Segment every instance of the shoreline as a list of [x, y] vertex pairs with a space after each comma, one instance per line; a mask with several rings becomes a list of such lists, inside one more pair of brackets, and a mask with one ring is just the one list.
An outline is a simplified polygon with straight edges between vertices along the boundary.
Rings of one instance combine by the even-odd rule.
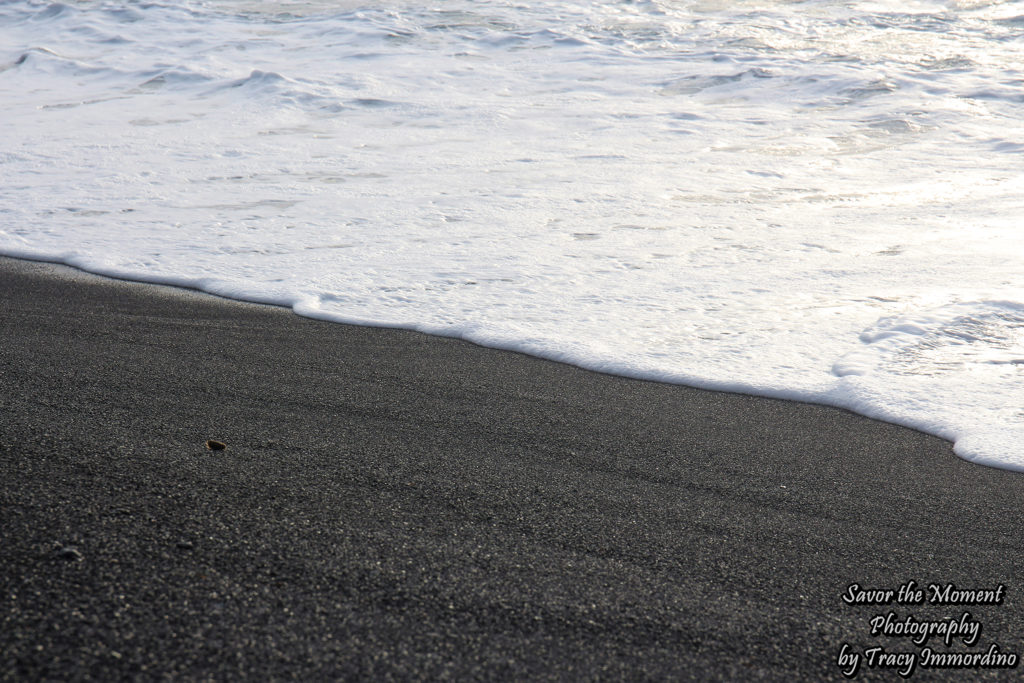
[[[630, 372], [600, 369], [574, 359], [566, 359], [557, 353], [543, 353], [520, 350], [517, 344], [501, 345], [489, 344], [453, 334], [424, 330], [412, 323], [400, 324], [353, 318], [338, 318], [332, 315], [301, 312], [292, 304], [203, 289], [202, 279], [170, 277], [145, 279], [128, 274], [93, 270], [29, 253], [11, 255], [0, 253], [0, 260], [37, 264], [54, 267], [54, 274], [73, 280], [76, 275], [99, 278], [129, 284], [138, 284], [173, 290], [235, 303], [260, 305], [283, 309], [294, 315], [316, 321], [350, 326], [402, 331], [455, 340], [495, 351], [519, 354], [544, 361], [568, 365], [584, 371], [621, 378], [676, 386], [704, 391], [739, 395], [827, 407], [845, 411], [867, 419], [913, 430], [948, 442], [956, 454], [956, 440], [943, 433], [950, 431], [946, 427], [930, 430], [883, 409], [874, 408], [859, 411], [837, 400], [821, 395], [811, 398], [800, 396], [797, 390], [758, 387], [739, 380], [710, 380], [693, 377], [669, 377], [655, 372], [637, 371]], [[1010, 471], [1024, 471], [984, 457], [973, 459], [963, 455], [958, 456], [968, 462]]]
[[[3, 298], [0, 444], [4, 579], [3, 678], [115, 679], [129, 677], [278, 678], [282, 677], [631, 678], [844, 680], [836, 661], [843, 645], [912, 648], [910, 642], [869, 636], [867, 622], [877, 610], [840, 599], [849, 585], [896, 588], [910, 580], [967, 587], [1007, 586], [1004, 604], [969, 608], [984, 625], [984, 641], [1011, 652], [1024, 628], [1024, 603], [1014, 557], [1024, 548], [1024, 476], [960, 460], [946, 441], [835, 408], [619, 377], [450, 338], [391, 328], [360, 327], [299, 317], [287, 308], [233, 301], [191, 290], [105, 278], [49, 263], [0, 258]], [[973, 680], [1011, 676], [1017, 671], [970, 671]], [[227, 443], [226, 451], [207, 451], [208, 438]], [[894, 673], [864, 669], [858, 679]], [[964, 671], [928, 672], [960, 680]]]

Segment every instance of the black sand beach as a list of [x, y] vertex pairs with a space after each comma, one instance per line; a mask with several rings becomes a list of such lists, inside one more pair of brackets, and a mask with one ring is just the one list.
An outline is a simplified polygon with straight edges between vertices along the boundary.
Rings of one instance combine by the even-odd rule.
[[[854, 650], [921, 651], [906, 638], [870, 635], [870, 617], [888, 612], [932, 621], [969, 613], [984, 629], [971, 651], [1024, 652], [1024, 530], [1024, 475], [964, 463], [942, 440], [830, 408], [623, 379], [440, 337], [311, 321], [282, 309], [227, 301], [186, 291], [103, 279], [44, 264], [0, 259], [0, 673], [4, 680], [538, 679], [803, 680], [843, 679], [836, 661], [844, 642]], [[908, 580], [969, 588], [1006, 587], [1004, 604], [987, 606], [849, 605], [841, 600], [849, 584], [896, 589]], [[1017, 669], [939, 670], [917, 666], [912, 679], [1015, 679], [1024, 671]], [[898, 679], [896, 670], [862, 667], [857, 680]], [[207, 450], [208, 439], [223, 441], [226, 451]], [[938, 635], [927, 646], [948, 651]]]

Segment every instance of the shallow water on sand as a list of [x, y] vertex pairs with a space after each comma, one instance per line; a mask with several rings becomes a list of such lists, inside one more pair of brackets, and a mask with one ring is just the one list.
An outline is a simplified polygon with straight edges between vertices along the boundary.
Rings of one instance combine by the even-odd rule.
[[411, 327], [626, 375], [833, 404], [954, 439], [960, 456], [1003, 467], [1024, 469], [1024, 289], [1020, 276], [1024, 239], [1015, 219], [1024, 203], [1024, 179], [1019, 172], [1024, 15], [1013, 2], [541, 2], [270, 2], [226, 1], [177, 3], [3, 3], [0, 11], [0, 253], [61, 261], [99, 273], [197, 287], [217, 294], [291, 306], [300, 314], [339, 321]]

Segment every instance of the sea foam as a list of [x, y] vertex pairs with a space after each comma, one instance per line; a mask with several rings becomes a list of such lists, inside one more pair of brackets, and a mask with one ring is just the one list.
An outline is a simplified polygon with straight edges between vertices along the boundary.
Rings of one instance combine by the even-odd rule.
[[406, 2], [38, 2], [20, 0], [0, 4], [0, 253], [58, 261], [106, 275], [192, 287], [229, 297], [289, 306], [302, 315], [335, 321], [411, 328], [635, 377], [836, 405], [952, 439], [958, 455], [994, 466], [1024, 470], [1024, 292], [1019, 269], [1024, 242], [1015, 220], [1024, 200], [1019, 157], [1022, 130], [1017, 68], [1024, 56], [1014, 4], [997, 2], [582, 1], [571, 3], [455, 0], [436, 7]]

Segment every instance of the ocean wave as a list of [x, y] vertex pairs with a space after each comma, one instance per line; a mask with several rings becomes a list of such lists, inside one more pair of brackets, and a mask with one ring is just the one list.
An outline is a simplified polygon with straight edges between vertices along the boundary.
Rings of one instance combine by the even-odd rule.
[[33, 46], [22, 52], [3, 70], [10, 70], [14, 69], [34, 77], [75, 78], [89, 77], [94, 78], [116, 78], [126, 76], [129, 72], [107, 66], [90, 64], [61, 54], [46, 47], [40, 46]]
[[61, 3], [52, 3], [43, 8], [28, 15], [31, 21], [44, 21], [53, 20], [59, 18], [65, 18], [78, 13], [77, 9], [69, 5]]
[[104, 273], [203, 287], [217, 293], [276, 302], [325, 319], [404, 325], [633, 376], [833, 403], [960, 440], [967, 451], [1012, 449], [1022, 392], [1024, 309], [1018, 289], [1022, 243], [1016, 218], [1024, 193], [1018, 167], [1020, 41], [1010, 40], [1012, 7], [929, 7], [917, 16], [896, 0], [738, 3], [616, 2], [447, 3], [214, 0], [180, 3], [11, 2], [0, 3], [0, 163], [9, 182], [0, 199], [0, 251], [57, 259]]

